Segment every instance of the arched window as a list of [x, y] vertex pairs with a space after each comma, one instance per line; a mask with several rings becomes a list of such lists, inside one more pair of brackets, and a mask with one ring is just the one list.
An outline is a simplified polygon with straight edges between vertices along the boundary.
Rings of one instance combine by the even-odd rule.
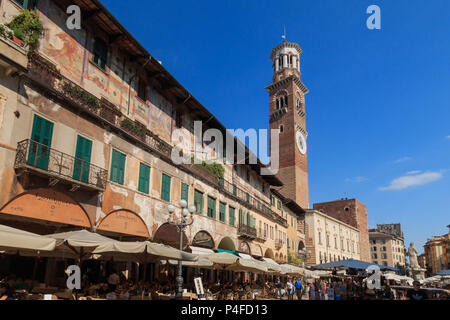
[[282, 125], [280, 125], [280, 133], [283, 133], [284, 131], [284, 126]]

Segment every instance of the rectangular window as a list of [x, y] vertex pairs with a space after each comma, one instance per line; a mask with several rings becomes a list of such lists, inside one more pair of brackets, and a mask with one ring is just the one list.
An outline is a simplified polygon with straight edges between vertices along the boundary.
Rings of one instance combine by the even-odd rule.
[[161, 194], [161, 199], [165, 201], [170, 202], [171, 181], [171, 177], [165, 174], [162, 174]]
[[53, 127], [53, 123], [36, 115], [34, 117], [31, 137], [30, 146], [27, 164], [38, 168], [44, 170], [48, 170], [49, 159], [50, 155], [50, 149], [52, 142]]
[[231, 207], [229, 207], [229, 223], [231, 226], [235, 226], [235, 208]]
[[143, 163], [140, 163], [139, 180], [138, 190], [141, 192], [148, 194], [149, 194], [150, 176], [150, 167], [147, 165]]
[[281, 202], [279, 199], [277, 202], [277, 208], [280, 209], [281, 209]]
[[246, 202], [249, 203], [250, 201], [250, 197], [249, 193], [246, 193]]
[[36, 8], [37, 0], [14, 0], [14, 2], [24, 9], [34, 10]]
[[126, 159], [126, 155], [114, 149], [112, 150], [111, 171], [110, 180], [119, 184], [123, 185], [124, 183], [125, 163]]
[[146, 86], [146, 82], [141, 78], [139, 78], [138, 87], [138, 91], [137, 93], [139, 98], [144, 101], [147, 101]]
[[208, 196], [207, 205], [207, 213], [208, 217], [215, 218], [216, 208], [216, 200], [213, 198]]
[[237, 187], [234, 183], [233, 186], [233, 196], [237, 196]]
[[96, 38], [94, 43], [93, 56], [93, 63], [98, 66], [98, 67], [104, 71], [106, 71], [107, 58], [108, 54], [108, 47], [106, 43], [102, 40], [100, 38]]
[[77, 141], [75, 159], [73, 177], [73, 179], [84, 182], [85, 183], [89, 183], [90, 164], [92, 147], [92, 141], [85, 138], [81, 136], [77, 136]]
[[185, 200], [188, 204], [189, 202], [188, 203], [189, 186], [187, 184], [183, 183], [181, 183], [181, 195], [180, 199], [183, 200]]
[[219, 217], [220, 221], [225, 222], [226, 220], [226, 204], [221, 202], [220, 201], [219, 208]]
[[194, 204], [196, 208], [196, 213], [201, 214], [203, 213], [203, 193], [197, 190], [195, 190], [194, 197]]

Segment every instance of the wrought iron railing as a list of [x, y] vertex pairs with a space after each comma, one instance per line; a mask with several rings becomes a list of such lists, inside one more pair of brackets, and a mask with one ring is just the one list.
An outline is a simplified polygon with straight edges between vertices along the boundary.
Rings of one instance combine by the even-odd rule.
[[257, 233], [256, 228], [248, 226], [248, 225], [241, 224], [240, 226], [239, 224], [238, 232], [241, 234], [249, 236], [256, 237], [257, 235]]
[[97, 166], [93, 165], [86, 161], [76, 158], [37, 142], [33, 140], [27, 139], [18, 143], [17, 151], [15, 161], [15, 168], [26, 166], [31, 167], [54, 174], [58, 177], [63, 177], [70, 181], [77, 181], [97, 188], [103, 190], [106, 188], [107, 177], [108, 171]]
[[219, 186], [228, 194], [238, 198], [247, 204], [251, 207], [263, 214], [270, 219], [274, 219], [284, 225], [288, 222], [287, 221], [274, 213], [270, 208], [269, 204], [262, 201], [254, 197], [244, 190], [239, 187], [235, 184], [233, 184], [228, 181], [224, 179], [219, 179]]

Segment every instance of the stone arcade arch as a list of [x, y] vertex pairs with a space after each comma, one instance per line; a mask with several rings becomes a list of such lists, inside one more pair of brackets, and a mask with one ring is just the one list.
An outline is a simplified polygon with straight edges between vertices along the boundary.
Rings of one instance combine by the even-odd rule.
[[139, 240], [149, 239], [150, 235], [146, 224], [142, 218], [136, 213], [130, 210], [125, 209], [121, 209], [110, 212], [109, 214], [99, 221], [97, 231], [108, 236], [123, 238], [130, 240]]
[[218, 249], [230, 251], [235, 252], [236, 250], [236, 248], [233, 240], [232, 239], [228, 237], [224, 237], [220, 242], [217, 248]]
[[211, 235], [207, 232], [202, 230], [197, 233], [194, 237], [192, 241], [192, 246], [206, 248], [210, 249], [214, 249], [215, 248], [215, 244], [213, 239]]
[[264, 256], [266, 258], [274, 259], [275, 257], [272, 249], [268, 248], [269, 249], [266, 249]]
[[[158, 228], [153, 237], [153, 241], [158, 243], [162, 243], [179, 249], [180, 243], [179, 244], [180, 238], [180, 232], [177, 227], [168, 223], [164, 223]], [[185, 248], [189, 245], [189, 241], [185, 233], [183, 231], [183, 248]]]
[[0, 209], [0, 216], [2, 223], [33, 232], [43, 234], [55, 232], [57, 229], [61, 232], [72, 229], [83, 228], [92, 229], [91, 219], [79, 202], [75, 200], [70, 196], [62, 192], [50, 189], [41, 188], [39, 189], [30, 190], [16, 196]]

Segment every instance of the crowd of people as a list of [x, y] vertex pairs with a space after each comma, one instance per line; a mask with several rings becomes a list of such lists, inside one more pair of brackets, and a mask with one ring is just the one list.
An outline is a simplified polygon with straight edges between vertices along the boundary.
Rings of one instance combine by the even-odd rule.
[[[445, 290], [440, 290], [437, 294], [423, 288], [419, 281], [414, 281], [412, 289], [400, 290], [396, 287], [392, 288], [391, 284], [388, 280], [383, 284], [382, 289], [374, 290], [367, 288], [364, 278], [355, 277], [347, 278], [334, 277], [329, 280], [318, 279], [310, 283], [305, 283], [303, 278], [291, 277], [259, 277], [255, 280], [249, 279], [236, 278], [231, 281], [204, 281], [203, 285], [205, 293], [205, 298], [222, 300], [231, 299], [255, 299], [260, 298], [298, 300], [422, 300], [430, 299], [447, 300], [450, 298]], [[177, 290], [176, 281], [172, 279], [164, 279], [156, 282], [132, 281], [126, 279], [122, 273], [113, 270], [110, 274], [97, 283], [87, 274], [82, 278], [82, 289], [75, 292], [77, 296], [92, 297], [111, 300], [130, 300], [132, 296], [142, 299], [155, 299], [156, 294], [175, 295]], [[30, 282], [13, 276], [3, 278], [0, 282], [0, 300], [15, 300], [15, 291], [31, 289]], [[195, 292], [194, 284], [188, 284], [183, 287], [190, 292]], [[442, 287], [435, 284], [430, 286], [437, 288]], [[448, 284], [445, 289], [450, 289]]]

